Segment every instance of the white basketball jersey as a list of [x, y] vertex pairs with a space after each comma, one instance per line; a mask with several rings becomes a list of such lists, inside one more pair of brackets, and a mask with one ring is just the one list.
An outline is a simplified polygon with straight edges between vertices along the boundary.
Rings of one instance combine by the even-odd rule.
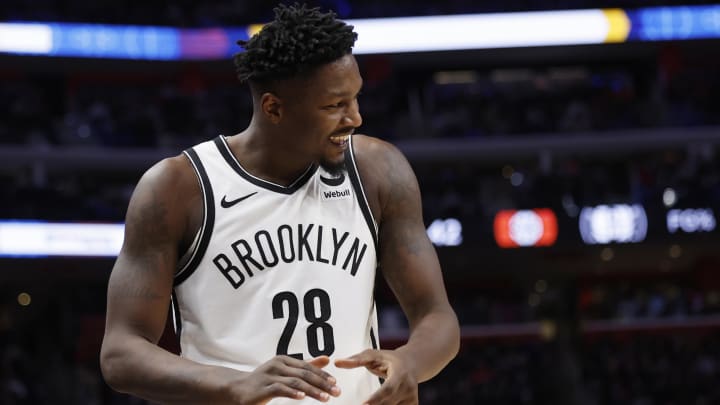
[[[346, 169], [336, 178], [316, 165], [311, 167], [291, 185], [284, 187], [255, 177], [243, 169], [232, 153], [224, 137], [220, 136], [185, 151], [199, 179], [204, 199], [204, 221], [191, 250], [184, 256], [176, 276], [173, 304], [176, 331], [180, 337], [181, 356], [198, 362], [250, 371], [280, 353], [307, 360], [326, 354], [332, 359], [326, 370], [336, 377], [343, 395], [328, 402], [332, 404], [357, 404], [369, 397], [380, 385], [378, 378], [363, 368], [349, 370], [334, 368], [332, 360], [350, 356], [369, 348], [377, 348], [377, 324], [373, 293], [377, 259], [376, 253], [377, 227], [365, 197], [352, 151], [352, 139], [346, 154]], [[280, 398], [271, 401], [271, 405], [290, 404], [317, 404], [313, 398], [300, 401]]]

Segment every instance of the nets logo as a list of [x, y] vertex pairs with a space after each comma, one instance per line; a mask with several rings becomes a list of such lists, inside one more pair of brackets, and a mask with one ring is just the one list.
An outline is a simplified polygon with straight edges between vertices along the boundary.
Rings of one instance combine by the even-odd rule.
[[494, 220], [494, 235], [498, 246], [505, 248], [509, 248], [535, 246], [552, 246], [557, 240], [558, 232], [557, 217], [551, 209], [535, 209], [531, 210], [503, 210], [499, 211]]

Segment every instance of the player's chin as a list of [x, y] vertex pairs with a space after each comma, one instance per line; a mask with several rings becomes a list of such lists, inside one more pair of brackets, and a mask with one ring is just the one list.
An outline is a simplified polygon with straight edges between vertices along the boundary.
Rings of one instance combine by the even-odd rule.
[[320, 166], [330, 173], [338, 173], [342, 171], [345, 167], [345, 157], [343, 153], [339, 155], [335, 155], [331, 156], [326, 155], [320, 162]]

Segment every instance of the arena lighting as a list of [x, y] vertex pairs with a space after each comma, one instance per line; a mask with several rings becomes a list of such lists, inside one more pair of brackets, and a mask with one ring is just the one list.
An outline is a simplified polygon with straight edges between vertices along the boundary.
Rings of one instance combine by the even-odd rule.
[[675, 233], [679, 231], [686, 233], [707, 232], [713, 232], [716, 228], [716, 219], [712, 209], [708, 208], [699, 208], [697, 209], [673, 209], [668, 211], [666, 219], [667, 228], [670, 233]]
[[640, 205], [615, 204], [617, 205], [600, 205], [593, 207], [583, 207], [579, 216], [579, 226], [582, 239], [587, 244], [628, 243], [636, 243], [644, 240], [647, 233], [647, 217], [644, 208]]
[[32, 221], [0, 221], [0, 257], [31, 257], [54, 256], [84, 256], [91, 257], [116, 256], [120, 249], [124, 235], [124, 224], [55, 223], [51, 223]]
[[[359, 37], [354, 50], [355, 54], [393, 53], [524, 47], [594, 44], [635, 41], [680, 40], [720, 38], [720, 4], [695, 6], [654, 7], [631, 10], [602, 9], [503, 13], [346, 20], [356, 27]], [[247, 39], [261, 28], [260, 24], [230, 28], [184, 29], [171, 27], [88, 24], [0, 22], [0, 52], [22, 54], [70, 57], [113, 58], [155, 60], [203, 60], [226, 59], [241, 49], [234, 44], [237, 39]]]
[[432, 243], [438, 246], [458, 246], [463, 242], [462, 231], [462, 225], [460, 221], [454, 218], [449, 218], [445, 219], [435, 219], [427, 229], [428, 236]]
[[557, 239], [558, 233], [557, 217], [551, 209], [535, 209], [531, 210], [500, 210], [495, 217], [494, 224], [494, 231], [495, 239], [498, 245], [503, 248], [527, 247], [532, 246], [552, 246]]
[[[353, 50], [354, 54], [396, 53], [537, 46], [590, 44], [609, 42], [623, 42], [628, 35], [629, 23], [623, 10], [604, 10], [596, 9], [540, 12], [481, 14], [346, 20], [358, 31], [359, 38]], [[28, 24], [17, 23], [0, 24], [0, 38], [8, 38], [0, 44], [0, 52], [36, 54], [56, 56], [161, 60], [204, 59], [225, 59], [241, 49], [234, 44], [237, 39], [248, 39], [260, 26], [254, 25], [232, 29], [219, 28], [203, 29], [183, 29], [153, 26], [121, 26], [94, 24], [32, 24], [32, 33]], [[25, 40], [18, 44], [13, 43], [15, 35], [23, 30]]]
[[720, 5], [695, 6], [657, 7], [639, 9], [628, 12], [632, 27], [628, 40], [639, 41], [684, 40], [720, 38]]
[[358, 38], [354, 53], [363, 54], [440, 51], [538, 46], [592, 44], [608, 42], [622, 42], [627, 37], [629, 30], [629, 22], [622, 10], [596, 10], [578, 10], [484, 14], [349, 20], [348, 22], [356, 27]]
[[53, 43], [53, 35], [52, 30], [48, 24], [6, 24], [0, 23], [0, 52], [36, 54], [47, 55], [52, 51]]

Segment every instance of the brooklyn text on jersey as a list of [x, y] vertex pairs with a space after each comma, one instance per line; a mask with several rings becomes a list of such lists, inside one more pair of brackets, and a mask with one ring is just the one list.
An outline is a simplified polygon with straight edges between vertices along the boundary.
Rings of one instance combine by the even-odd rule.
[[[286, 224], [281, 225], [274, 231], [263, 230], [256, 231], [252, 240], [239, 239], [231, 243], [226, 250], [214, 255], [213, 262], [217, 268], [231, 284], [236, 289], [243, 285], [247, 279], [254, 277], [256, 271], [263, 271], [277, 266], [280, 262], [289, 263], [296, 261], [304, 261], [321, 263], [347, 271], [350, 276], [356, 276], [367, 249], [367, 243], [363, 243], [357, 236], [351, 236], [348, 231], [341, 231], [334, 227], [329, 227], [310, 223], [293, 226]], [[331, 245], [327, 244], [323, 251], [323, 241], [333, 240]], [[332, 250], [326, 251], [331, 246]]]

